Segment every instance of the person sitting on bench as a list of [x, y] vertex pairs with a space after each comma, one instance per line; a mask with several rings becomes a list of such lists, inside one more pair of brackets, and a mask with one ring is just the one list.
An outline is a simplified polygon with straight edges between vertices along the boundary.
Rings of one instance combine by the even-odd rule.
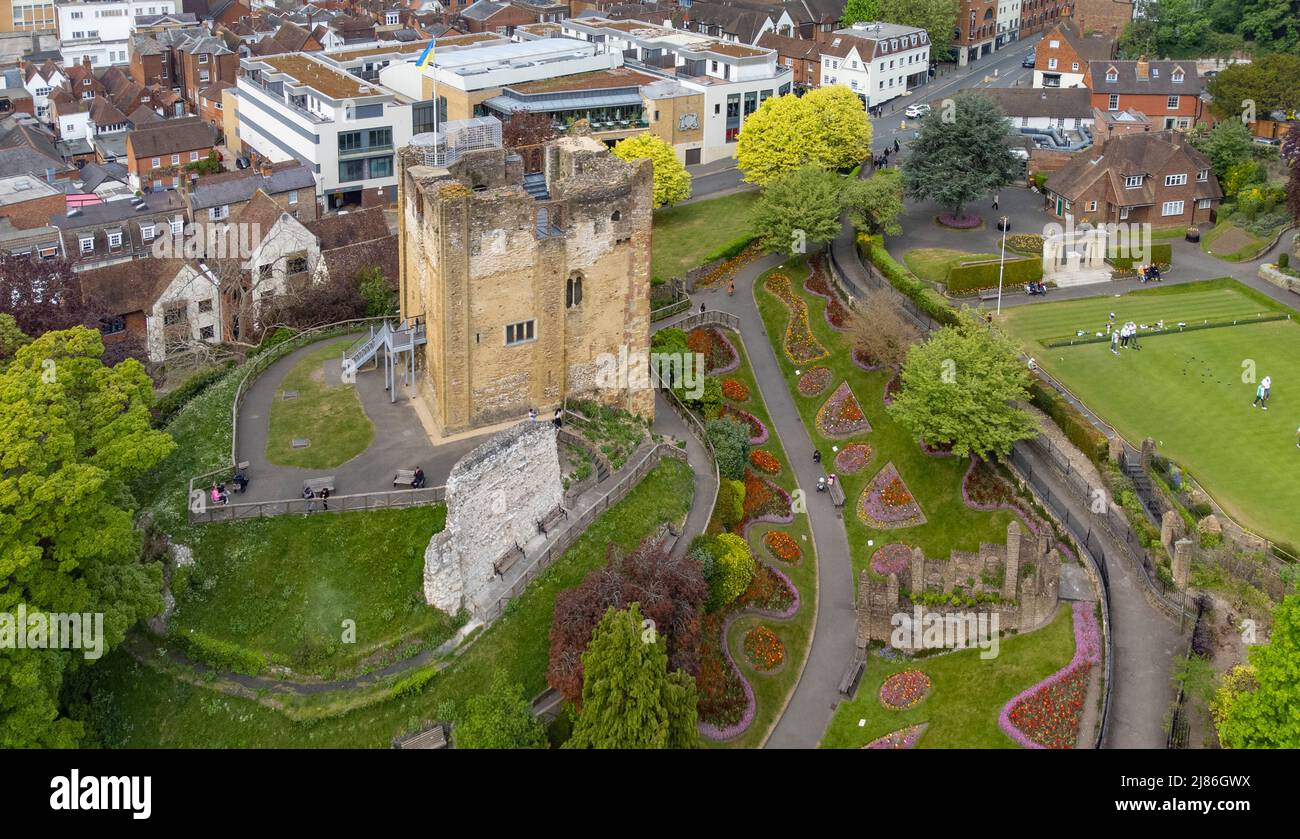
[[415, 489], [423, 488], [426, 482], [425, 475], [421, 467], [417, 467], [414, 471], [411, 487]]
[[248, 479], [242, 468], [236, 471], [232, 481], [235, 486], [236, 491], [240, 493], [244, 492], [248, 483]]

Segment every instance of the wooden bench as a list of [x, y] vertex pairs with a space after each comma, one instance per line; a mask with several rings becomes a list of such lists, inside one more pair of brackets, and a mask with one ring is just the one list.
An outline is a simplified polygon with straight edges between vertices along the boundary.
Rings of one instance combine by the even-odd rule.
[[415, 478], [415, 470], [408, 470], [402, 469], [397, 471], [392, 483], [393, 486], [403, 485], [408, 486], [413, 486]]
[[839, 480], [828, 485], [828, 493], [834, 506], [839, 507], [843, 507], [845, 503], [845, 495]]
[[538, 533], [546, 535], [551, 528], [556, 524], [562, 520], [567, 520], [567, 511], [561, 505], [557, 507], [537, 522]]
[[494, 570], [498, 576], [504, 576], [512, 566], [525, 556], [523, 549], [516, 543], [513, 547], [507, 550], [494, 564]]
[[393, 745], [394, 749], [443, 749], [448, 747], [445, 728], [439, 724], [427, 730], [399, 739], [394, 740]]
[[322, 489], [327, 489], [331, 495], [335, 493], [335, 480], [334, 476], [325, 476], [325, 477], [309, 479], [303, 481], [303, 489], [309, 489], [313, 495], [319, 495]]
[[979, 300], [982, 302], [992, 301], [997, 299], [999, 295], [999, 291], [995, 288], [990, 290], [985, 290], [979, 293]]
[[865, 656], [859, 651], [846, 669], [839, 684], [839, 691], [843, 696], [852, 697], [857, 682], [865, 668]]

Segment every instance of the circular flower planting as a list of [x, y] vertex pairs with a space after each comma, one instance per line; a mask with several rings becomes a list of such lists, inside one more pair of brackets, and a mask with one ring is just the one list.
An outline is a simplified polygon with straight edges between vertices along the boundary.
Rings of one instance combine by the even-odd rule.
[[871, 427], [847, 382], [842, 382], [832, 395], [828, 398], [819, 410], [816, 419], [817, 428], [826, 436], [846, 436], [865, 431], [870, 431]]
[[847, 445], [835, 455], [834, 464], [837, 472], [845, 474], [852, 474], [860, 471], [868, 465], [873, 456], [874, 452], [870, 445], [863, 443], [852, 443]]
[[770, 474], [777, 474], [781, 469], [781, 464], [778, 458], [774, 455], [764, 450], [757, 449], [752, 451], [749, 458], [751, 465], [763, 472]]
[[742, 594], [739, 602], [745, 607], [781, 619], [792, 617], [797, 613], [800, 600], [793, 583], [780, 571], [762, 562], [757, 562], [752, 580], [747, 588]]
[[924, 732], [928, 727], [928, 723], [921, 723], [892, 732], [874, 740], [862, 747], [864, 749], [910, 749], [914, 747]]
[[785, 660], [785, 647], [780, 638], [771, 630], [764, 626], [758, 626], [746, 633], [744, 640], [744, 652], [747, 660], [754, 669], [763, 673], [770, 673], [779, 667]]
[[793, 564], [798, 562], [801, 558], [801, 549], [798, 543], [794, 538], [784, 531], [773, 530], [766, 533], [763, 538], [764, 545], [773, 556], [779, 560]]
[[956, 215], [946, 212], [937, 216], [937, 220], [941, 226], [956, 229], [972, 229], [981, 225], [981, 218], [977, 215]]
[[881, 575], [897, 574], [901, 573], [909, 566], [912, 553], [912, 547], [902, 543], [893, 543], [877, 549], [872, 558], [871, 563], [872, 570]]
[[831, 382], [832, 371], [827, 367], [814, 367], [804, 372], [799, 378], [797, 387], [800, 394], [804, 396], [814, 396], [824, 391]]
[[740, 402], [748, 401], [750, 394], [748, 388], [741, 382], [733, 378], [722, 379], [721, 388], [723, 396], [731, 401]]
[[879, 699], [884, 707], [894, 710], [905, 710], [914, 707], [924, 700], [931, 688], [931, 680], [924, 672], [916, 670], [908, 670], [889, 676], [882, 685], [879, 692]]

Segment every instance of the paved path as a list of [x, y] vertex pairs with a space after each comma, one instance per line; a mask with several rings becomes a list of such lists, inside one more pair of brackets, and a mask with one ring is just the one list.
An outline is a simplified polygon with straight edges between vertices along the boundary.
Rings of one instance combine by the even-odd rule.
[[[363, 453], [336, 467], [316, 470], [267, 463], [266, 448], [271, 408], [285, 376], [303, 357], [321, 348], [319, 341], [298, 349], [272, 364], [253, 384], [243, 399], [239, 417], [238, 459], [250, 462], [250, 482], [245, 493], [231, 495], [234, 503], [295, 499], [301, 496], [303, 479], [333, 474], [336, 479], [336, 495], [393, 490], [392, 480], [397, 469], [424, 468], [429, 486], [444, 484], [453, 464], [490, 435], [475, 436], [433, 446], [411, 402], [400, 393], [395, 403], [390, 403], [382, 369], [357, 371], [356, 391], [375, 430], [371, 444]], [[340, 356], [325, 364], [327, 380], [339, 383], [341, 352], [350, 339], [339, 342]]]
[[694, 474], [694, 493], [690, 510], [678, 542], [679, 552], [687, 549], [691, 540], [705, 531], [708, 525], [717, 491], [717, 483], [714, 464], [708, 452], [687, 427], [685, 422], [672, 408], [662, 390], [655, 389], [655, 417], [651, 428], [654, 433], [685, 440], [685, 448], [688, 462]]

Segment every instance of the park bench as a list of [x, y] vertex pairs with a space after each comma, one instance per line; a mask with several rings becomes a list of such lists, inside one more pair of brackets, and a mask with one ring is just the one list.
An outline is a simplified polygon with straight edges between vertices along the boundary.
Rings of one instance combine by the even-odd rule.
[[436, 724], [430, 729], [413, 734], [407, 737], [394, 740], [393, 745], [394, 749], [445, 749], [448, 745], [445, 728], [440, 724]]
[[865, 657], [859, 649], [845, 671], [839, 684], [839, 691], [842, 695], [851, 697], [854, 691], [857, 682], [865, 668]]
[[333, 475], [323, 477], [304, 480], [303, 485], [304, 489], [309, 489], [313, 495], [319, 495], [322, 489], [327, 489], [331, 494], [335, 494], [335, 479]]
[[393, 481], [393, 486], [403, 485], [406, 486], [413, 486], [415, 470], [408, 470], [402, 469], [397, 471]]
[[982, 302], [986, 302], [996, 300], [999, 295], [999, 291], [996, 289], [987, 289], [979, 293], [979, 300]]
[[525, 556], [523, 549], [516, 542], [511, 548], [507, 549], [499, 559], [494, 564], [494, 570], [498, 576], [504, 576], [512, 566]]
[[839, 480], [828, 485], [828, 493], [834, 506], [839, 507], [843, 507], [845, 503], [845, 495]]
[[546, 535], [551, 528], [560, 521], [567, 519], [567, 512], [562, 506], [558, 506], [541, 519], [537, 521], [538, 532], [542, 535]]

